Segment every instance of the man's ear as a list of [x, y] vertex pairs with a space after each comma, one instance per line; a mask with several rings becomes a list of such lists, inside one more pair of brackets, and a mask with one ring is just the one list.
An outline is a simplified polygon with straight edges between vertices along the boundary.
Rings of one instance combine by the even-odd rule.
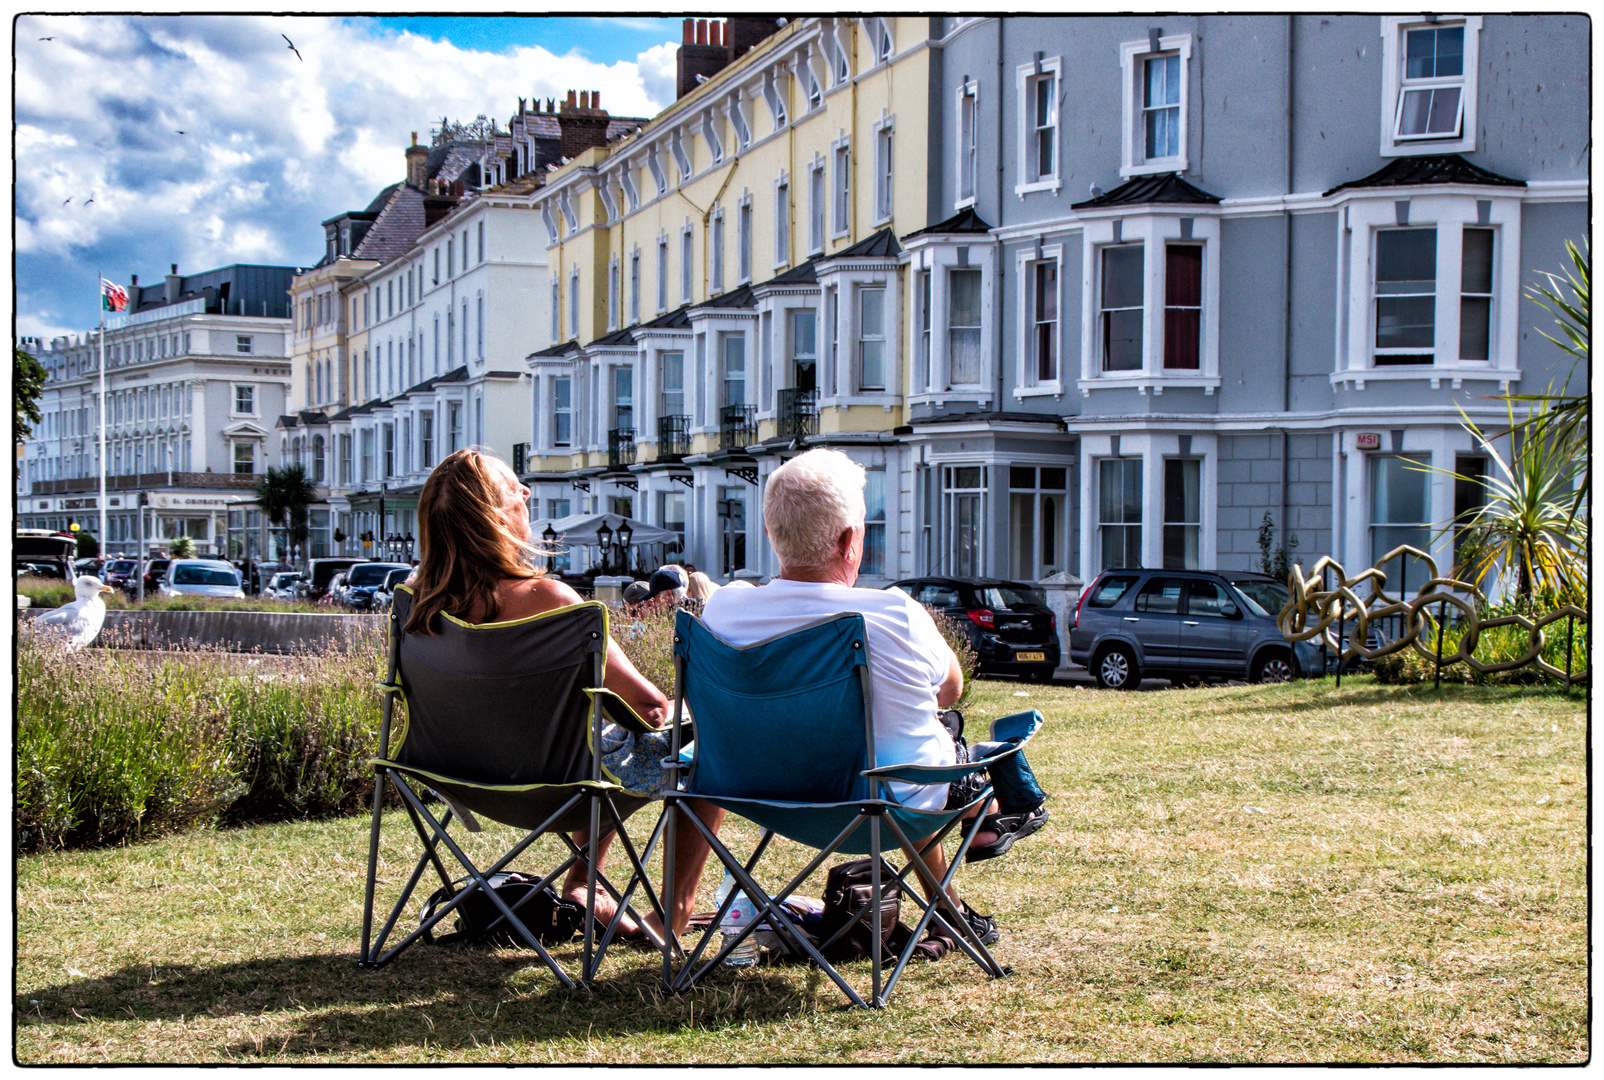
[[839, 558], [846, 560], [850, 559], [854, 538], [854, 528], [849, 526], [839, 534], [836, 549], [836, 553]]

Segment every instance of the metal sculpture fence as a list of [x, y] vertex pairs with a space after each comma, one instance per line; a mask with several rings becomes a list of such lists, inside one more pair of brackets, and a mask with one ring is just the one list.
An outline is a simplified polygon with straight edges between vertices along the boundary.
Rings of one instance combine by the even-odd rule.
[[[1486, 598], [1473, 584], [1439, 575], [1435, 560], [1426, 552], [1405, 544], [1388, 553], [1374, 566], [1349, 579], [1343, 565], [1326, 555], [1313, 565], [1307, 575], [1294, 564], [1288, 578], [1291, 599], [1278, 615], [1278, 628], [1289, 642], [1316, 640], [1338, 660], [1336, 667], [1339, 686], [1343, 666], [1354, 660], [1372, 660], [1411, 649], [1435, 667], [1438, 684], [1443, 669], [1460, 663], [1483, 675], [1507, 672], [1530, 666], [1567, 687], [1588, 681], [1591, 667], [1572, 671], [1574, 622], [1579, 618], [1586, 626], [1588, 611], [1575, 605], [1564, 605], [1537, 617], [1517, 613], [1487, 618], [1480, 614]], [[1483, 631], [1506, 626], [1520, 626], [1528, 632], [1528, 651], [1512, 660], [1484, 664], [1473, 655]], [[1377, 567], [1409, 556], [1424, 562], [1429, 576], [1412, 599], [1390, 596], [1384, 591], [1388, 575]], [[1547, 640], [1545, 628], [1563, 620], [1566, 624], [1565, 669], [1544, 661], [1542, 653]], [[1445, 626], [1449, 607], [1456, 610], [1464, 631], [1452, 653], [1443, 654]], [[1359, 591], [1368, 585], [1368, 594], [1362, 597]]]

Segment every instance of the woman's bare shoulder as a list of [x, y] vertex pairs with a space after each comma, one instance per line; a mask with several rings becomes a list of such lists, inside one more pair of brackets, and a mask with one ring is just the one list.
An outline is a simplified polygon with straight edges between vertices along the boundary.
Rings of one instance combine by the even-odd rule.
[[538, 577], [502, 583], [501, 592], [502, 610], [498, 618], [503, 621], [526, 617], [582, 602], [582, 598], [569, 585], [554, 577]]

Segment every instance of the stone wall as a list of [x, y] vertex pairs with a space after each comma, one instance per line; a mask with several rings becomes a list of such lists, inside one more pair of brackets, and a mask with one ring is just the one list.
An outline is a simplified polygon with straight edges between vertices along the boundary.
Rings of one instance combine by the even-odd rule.
[[1275, 548], [1287, 543], [1282, 530], [1283, 480], [1287, 528], [1300, 544], [1291, 557], [1306, 564], [1332, 548], [1332, 436], [1325, 434], [1290, 433], [1285, 440], [1286, 461], [1283, 461], [1283, 435], [1277, 431], [1261, 434], [1220, 436], [1219, 440], [1217, 533], [1219, 569], [1260, 570], [1259, 529], [1267, 510], [1276, 524]]
[[[155, 611], [109, 610], [98, 645], [113, 641], [154, 648], [201, 646], [242, 652], [295, 653], [346, 643], [382, 650], [388, 626], [384, 616], [349, 613], [295, 613], [210, 610], [202, 611]], [[30, 618], [50, 609], [29, 608], [18, 612], [19, 617]]]

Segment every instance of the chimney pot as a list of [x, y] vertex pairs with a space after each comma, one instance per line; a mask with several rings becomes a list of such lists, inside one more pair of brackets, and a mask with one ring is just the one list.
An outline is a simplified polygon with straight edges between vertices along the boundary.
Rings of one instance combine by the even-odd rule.
[[170, 264], [170, 272], [175, 275], [177, 274], [178, 270], [177, 264]]
[[599, 90], [593, 90], [591, 94], [592, 109], [601, 110], [600, 101], [600, 94]]
[[576, 91], [572, 89], [567, 90], [566, 105], [569, 109], [576, 107]]
[[684, 18], [682, 25], [682, 44], [690, 44], [694, 43], [694, 19], [690, 18]]
[[411, 134], [411, 145], [415, 146], [418, 145], [417, 132], [413, 131]]
[[698, 19], [696, 23], [696, 44], [704, 45], [708, 43], [708, 33], [707, 20]]
[[710, 44], [723, 46], [725, 44], [723, 31], [724, 25], [722, 22], [714, 21], [710, 23]]

